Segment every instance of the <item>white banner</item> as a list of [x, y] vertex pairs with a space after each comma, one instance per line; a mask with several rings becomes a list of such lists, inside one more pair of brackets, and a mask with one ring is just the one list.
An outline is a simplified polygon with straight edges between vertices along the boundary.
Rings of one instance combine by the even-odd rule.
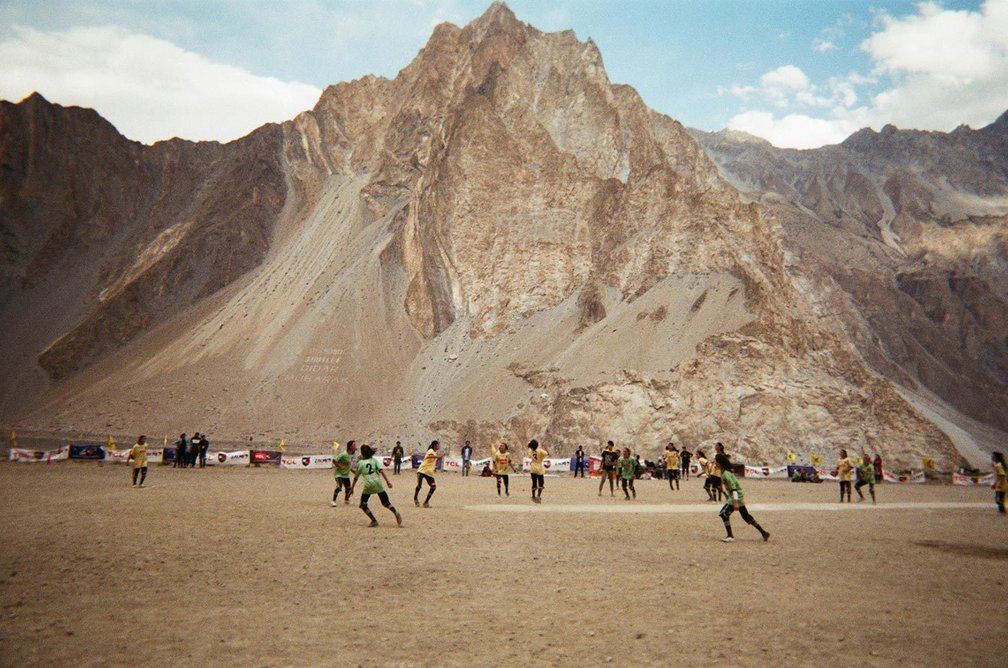
[[[563, 472], [570, 472], [570, 458], [547, 458], [543, 460], [543, 465], [545, 470], [558, 473]], [[530, 471], [531, 467], [531, 458], [525, 456], [522, 461], [522, 471]]]
[[444, 457], [442, 460], [442, 471], [448, 472], [450, 471], [461, 472], [462, 468], [462, 457]]
[[250, 455], [248, 450], [224, 452], [209, 452], [207, 456], [207, 461], [208, 465], [236, 466], [246, 466], [250, 465]]
[[111, 449], [107, 447], [103, 447], [105, 454], [105, 460], [114, 463], [126, 463], [128, 455], [130, 451], [129, 449]]
[[770, 479], [781, 478], [787, 478], [787, 466], [776, 467], [760, 466], [755, 466], [745, 465], [745, 478], [766, 478]]
[[153, 464], [159, 464], [163, 463], [163, 447], [157, 448], [148, 448], [147, 453], [147, 461], [148, 465]]
[[281, 457], [281, 468], [306, 470], [313, 469], [327, 469], [332, 467], [333, 463], [333, 455], [328, 454], [324, 455], [285, 455]]
[[9, 460], [20, 462], [44, 462], [49, 463], [53, 461], [65, 460], [69, 458], [69, 446], [64, 446], [55, 450], [43, 451], [38, 451], [16, 448], [12, 448], [9, 453]]
[[883, 476], [885, 482], [894, 483], [904, 483], [921, 484], [926, 482], [926, 477], [923, 471], [912, 472], [908, 474], [893, 474], [887, 471], [884, 471]]
[[993, 472], [980, 477], [975, 477], [958, 473], [953, 473], [952, 481], [954, 485], [980, 485], [989, 486], [995, 483], [995, 476]]

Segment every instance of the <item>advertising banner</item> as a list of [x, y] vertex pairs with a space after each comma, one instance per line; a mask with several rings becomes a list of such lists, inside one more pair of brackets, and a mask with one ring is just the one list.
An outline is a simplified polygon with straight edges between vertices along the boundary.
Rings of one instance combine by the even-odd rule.
[[544, 466], [547, 470], [556, 473], [572, 471], [570, 458], [547, 458], [544, 462]]
[[147, 453], [147, 461], [148, 465], [153, 464], [159, 464], [163, 463], [164, 448], [148, 448]]
[[297, 469], [301, 470], [320, 469], [328, 469], [332, 467], [333, 461], [333, 455], [283, 455], [281, 458], [281, 467], [285, 469]]
[[780, 478], [790, 478], [789, 471], [792, 467], [784, 466], [779, 467], [755, 466], [745, 465], [744, 470], [744, 476], [747, 478], [760, 478], [769, 479]]
[[912, 472], [908, 474], [895, 474], [885, 471], [883, 475], [885, 482], [896, 483], [904, 483], [921, 484], [926, 482], [926, 477], [923, 471]]
[[281, 451], [273, 451], [253, 450], [249, 452], [251, 464], [258, 465], [266, 464], [267, 465], [280, 465], [282, 456]]
[[462, 457], [444, 457], [442, 460], [442, 470], [449, 472], [462, 472]]
[[69, 459], [94, 460], [100, 460], [104, 459], [105, 453], [102, 445], [98, 444], [84, 444], [80, 445], [70, 445]]
[[117, 449], [103, 448], [105, 452], [105, 460], [115, 463], [124, 463], [127, 461], [127, 457], [129, 453], [128, 449], [123, 450]]
[[43, 462], [50, 463], [54, 461], [66, 460], [69, 456], [69, 446], [64, 446], [54, 450], [40, 451], [15, 448], [11, 448], [9, 455], [9, 461], [28, 462]]
[[250, 452], [246, 450], [226, 452], [221, 451], [208, 453], [207, 462], [209, 464], [224, 466], [248, 466], [250, 463]]
[[602, 474], [602, 458], [595, 456], [588, 456], [588, 474], [591, 476], [595, 476], [600, 477]]
[[978, 477], [957, 473], [953, 473], [952, 479], [953, 485], [980, 485], [989, 486], [993, 484], [995, 480], [995, 475], [991, 473]]

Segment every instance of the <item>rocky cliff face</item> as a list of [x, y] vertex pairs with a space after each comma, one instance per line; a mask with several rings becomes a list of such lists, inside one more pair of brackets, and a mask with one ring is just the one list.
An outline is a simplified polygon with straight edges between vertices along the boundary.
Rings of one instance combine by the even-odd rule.
[[831, 296], [848, 334], [870, 366], [949, 414], [967, 418], [980, 441], [997, 442], [1008, 428], [1008, 340], [1004, 339], [1008, 318], [1008, 112], [991, 125], [978, 130], [962, 127], [951, 133], [904, 131], [888, 126], [879, 133], [863, 129], [839, 145], [807, 151], [779, 150], [762, 141], [734, 133], [693, 133], [717, 163], [723, 174], [781, 223], [794, 271], [820, 286], [818, 293]]
[[[368, 78], [327, 88], [314, 109], [226, 145], [169, 142], [146, 147], [128, 143], [89, 111], [57, 108], [36, 98], [0, 110], [5, 174], [3, 200], [5, 253], [16, 260], [5, 279], [5, 317], [19, 318], [34, 304], [49, 310], [41, 337], [19, 330], [11, 364], [21, 370], [5, 387], [4, 418], [36, 427], [174, 433], [192, 426], [225, 437], [286, 437], [289, 443], [320, 443], [352, 437], [413, 442], [438, 434], [446, 441], [538, 438], [559, 453], [614, 437], [650, 456], [672, 438], [694, 448], [718, 438], [749, 460], [779, 461], [786, 450], [831, 452], [840, 446], [878, 450], [906, 464], [927, 453], [950, 465], [958, 458], [947, 436], [900, 395], [884, 373], [870, 367], [818, 289], [792, 273], [780, 226], [730, 185], [680, 124], [647, 109], [632, 89], [609, 83], [595, 44], [578, 42], [572, 33], [542, 34], [496, 4], [469, 27], [438, 26], [424, 50], [393, 80]], [[81, 126], [52, 135], [33, 130], [45, 116], [51, 127]]]

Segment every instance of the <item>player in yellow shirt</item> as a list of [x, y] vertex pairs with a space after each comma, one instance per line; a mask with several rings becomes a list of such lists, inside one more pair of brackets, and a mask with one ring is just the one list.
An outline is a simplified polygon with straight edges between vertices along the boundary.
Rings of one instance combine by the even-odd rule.
[[843, 503], [845, 491], [846, 493], [847, 502], [851, 503], [852, 479], [852, 473], [855, 468], [845, 449], [841, 449], [840, 453], [840, 457], [836, 463], [833, 474], [839, 478], [840, 499], [840, 503]]
[[1005, 495], [1008, 490], [1008, 471], [1003, 453], [997, 451], [992, 453], [992, 463], [994, 471], [995, 480], [992, 486], [995, 491], [995, 501], [999, 514], [1005, 514]]
[[147, 446], [145, 440], [145, 435], [140, 435], [137, 440], [130, 450], [127, 456], [127, 462], [131, 460], [133, 461], [132, 479], [134, 488], [138, 486], [137, 480], [139, 474], [139, 487], [143, 487], [144, 481], [147, 474]]
[[437, 461], [443, 457], [443, 454], [439, 453], [439, 441], [435, 439], [431, 443], [423, 458], [422, 462], [417, 471], [417, 484], [415, 490], [414, 497], [415, 505], [419, 507], [421, 505], [418, 498], [423, 483], [426, 481], [429, 488], [426, 498], [422, 505], [426, 508], [430, 508], [429, 502], [436, 489], [436, 482], [434, 477]]
[[532, 480], [532, 500], [536, 503], [541, 503], [541, 496], [544, 484], [544, 480], [545, 470], [544, 461], [548, 456], [548, 452], [544, 447], [540, 446], [537, 440], [533, 439], [528, 444], [531, 460], [530, 469]]
[[[666, 467], [666, 476], [669, 482], [670, 490], [679, 490], [679, 485], [681, 461], [679, 452], [674, 444], [671, 441], [666, 447], [664, 456]], [[673, 481], [676, 483], [673, 488]]]
[[493, 469], [493, 473], [496, 478], [496, 482], [498, 497], [501, 493], [501, 482], [503, 481], [505, 496], [509, 496], [509, 469], [516, 472], [515, 468], [510, 457], [507, 444], [502, 442], [499, 449], [491, 444], [491, 449]]

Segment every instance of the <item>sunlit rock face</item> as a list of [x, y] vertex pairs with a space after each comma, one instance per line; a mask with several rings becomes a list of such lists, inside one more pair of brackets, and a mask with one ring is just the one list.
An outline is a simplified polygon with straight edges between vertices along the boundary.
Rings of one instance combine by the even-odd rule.
[[[649, 110], [631, 88], [609, 82], [596, 46], [566, 33], [540, 33], [498, 3], [466, 28], [440, 24], [416, 59], [392, 80], [371, 77], [327, 88], [313, 110], [225, 145], [174, 140], [148, 147], [126, 141], [92, 111], [53, 106], [38, 97], [0, 109], [4, 275], [4, 348], [11, 372], [2, 380], [4, 421], [39, 429], [171, 433], [195, 428], [228, 439], [280, 438], [309, 449], [347, 438], [416, 444], [437, 436], [450, 447], [465, 437], [482, 446], [500, 438], [520, 445], [533, 436], [560, 454], [610, 438], [652, 457], [671, 439], [692, 449], [721, 439], [740, 460], [780, 462], [787, 451], [829, 455], [839, 448], [882, 452], [891, 463], [916, 464], [927, 454], [950, 466], [960, 458], [946, 432], [906, 393], [910, 377], [903, 363], [878, 364], [865, 342], [877, 335], [870, 319], [853, 322], [849, 294], [826, 267], [795, 257], [795, 234], [816, 235], [749, 192], [723, 163], [720, 169], [680, 123]], [[969, 282], [943, 292], [927, 273], [904, 274], [902, 293], [915, 304], [986, 298], [983, 285]], [[871, 176], [848, 188], [864, 220], [880, 214]], [[850, 253], [849, 273], [873, 274], [878, 266], [866, 250], [864, 264]], [[905, 253], [909, 235], [896, 218], [885, 225]], [[823, 224], [836, 234], [814, 243], [845, 243], [845, 224]], [[885, 311], [891, 305], [866, 287], [863, 301]], [[1004, 312], [994, 308], [984, 313], [992, 329]]]

